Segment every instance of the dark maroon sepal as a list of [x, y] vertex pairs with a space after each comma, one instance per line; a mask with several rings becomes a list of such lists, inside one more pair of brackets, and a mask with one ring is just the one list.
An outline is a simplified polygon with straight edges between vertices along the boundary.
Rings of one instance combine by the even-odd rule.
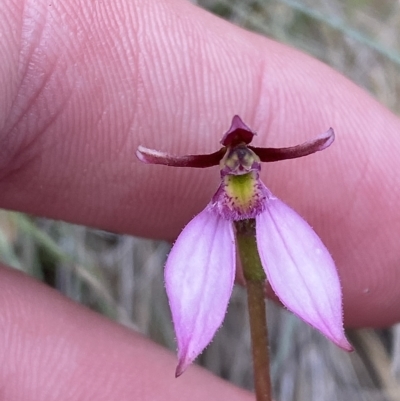
[[245, 125], [239, 116], [235, 115], [232, 120], [231, 126], [229, 130], [225, 133], [220, 143], [224, 146], [229, 147], [233, 147], [241, 143], [249, 144], [253, 138], [256, 133], [251, 130], [247, 125]]
[[261, 148], [249, 146], [249, 150], [250, 148], [259, 157], [261, 162], [273, 162], [277, 161], [297, 158], [309, 155], [322, 150], [326, 148], [331, 145], [334, 140], [335, 136], [334, 132], [331, 127], [328, 131], [322, 134], [316, 138], [299, 145], [291, 147], [283, 148]]
[[197, 155], [176, 156], [139, 146], [136, 155], [140, 161], [149, 164], [154, 164], [165, 165], [175, 167], [205, 168], [218, 165], [227, 150], [223, 148], [211, 154]]

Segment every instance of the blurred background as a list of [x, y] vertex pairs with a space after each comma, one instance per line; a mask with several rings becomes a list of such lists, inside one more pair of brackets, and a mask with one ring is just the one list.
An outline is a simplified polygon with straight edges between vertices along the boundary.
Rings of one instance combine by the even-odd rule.
[[[0, 210], [0, 260], [37, 278], [56, 288], [67, 296], [145, 335], [175, 351], [174, 335], [163, 283], [163, 265], [170, 247], [168, 243], [125, 236]], [[382, 103], [397, 113], [400, 109], [400, 102], [396, 102], [400, 84], [400, 2], [387, 0], [197, 0], [196, 4], [240, 26], [286, 43], [319, 58], [367, 90]], [[268, 302], [268, 313], [272, 362], [272, 376], [275, 398], [281, 401], [335, 401], [339, 400], [372, 401], [400, 401], [400, 325], [380, 331], [366, 329], [348, 332], [348, 336], [358, 352], [350, 354], [343, 352], [291, 314]], [[243, 288], [235, 288], [224, 324], [211, 344], [198, 360], [199, 364], [244, 388], [252, 389], [252, 376], [250, 342], [246, 309], [246, 296]]]

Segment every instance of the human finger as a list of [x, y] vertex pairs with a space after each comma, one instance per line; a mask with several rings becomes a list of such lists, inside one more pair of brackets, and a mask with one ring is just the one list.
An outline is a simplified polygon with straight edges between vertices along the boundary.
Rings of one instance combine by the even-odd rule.
[[174, 378], [176, 358], [173, 354], [136, 333], [113, 322], [69, 300], [50, 288], [17, 271], [0, 266], [0, 318], [1, 326], [0, 335], [2, 366], [0, 372], [1, 392], [3, 400], [32, 400], [50, 401], [60, 396], [64, 400], [84, 400], [89, 399], [104, 400], [117, 399], [122, 401], [136, 399], [146, 401], [187, 399], [196, 400], [203, 400], [213, 394], [214, 399], [244, 401], [252, 399], [251, 394], [239, 389], [198, 367], [192, 367], [179, 380]]
[[[234, 114], [239, 114], [249, 126], [259, 132], [255, 146], [287, 146], [297, 144], [333, 126], [338, 139], [328, 150], [304, 159], [265, 165], [263, 172], [266, 184], [311, 223], [333, 254], [342, 279], [346, 323], [353, 326], [390, 324], [400, 319], [400, 297], [396, 284], [399, 278], [397, 240], [400, 224], [397, 211], [399, 187], [397, 154], [400, 150], [399, 120], [356, 86], [323, 64], [292, 49], [235, 27], [188, 3], [175, 0], [96, 3], [96, 10], [87, 2], [71, 0], [67, 2], [30, 1], [23, 6], [14, 3], [1, 14], [1, 27], [11, 27], [4, 46], [7, 68], [2, 69], [2, 97], [0, 206], [102, 228], [144, 236], [173, 239], [184, 224], [208, 202], [218, 183], [218, 170], [173, 169], [140, 165], [133, 154], [139, 144], [178, 154], [213, 152]], [[20, 49], [18, 32], [23, 32]]]

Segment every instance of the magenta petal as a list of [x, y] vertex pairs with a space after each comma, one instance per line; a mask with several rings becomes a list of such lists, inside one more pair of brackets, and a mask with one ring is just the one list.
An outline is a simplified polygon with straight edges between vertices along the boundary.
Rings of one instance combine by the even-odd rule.
[[325, 149], [331, 145], [335, 139], [335, 135], [333, 129], [329, 127], [329, 130], [324, 133], [320, 135], [316, 138], [296, 146], [284, 148], [260, 148], [249, 146], [249, 150], [250, 149], [255, 152], [262, 162], [272, 162], [297, 158], [303, 157]]
[[232, 120], [231, 126], [228, 131], [224, 134], [222, 139], [220, 143], [225, 146], [233, 147], [241, 143], [249, 144], [252, 140], [255, 134], [241, 119], [238, 115], [235, 115]]
[[327, 337], [343, 349], [350, 351], [352, 348], [345, 336], [343, 328], [341, 287], [335, 265], [328, 251], [320, 239], [310, 226], [299, 215], [277, 198], [271, 197], [267, 202], [266, 210], [256, 217], [256, 229], [257, 243], [260, 257], [268, 279], [274, 291], [284, 305], [291, 311], [308, 323], [319, 330]]
[[235, 275], [235, 248], [233, 227], [231, 222], [221, 217], [207, 207], [189, 223], [183, 230], [176, 241], [167, 259], [165, 270], [165, 281], [177, 339], [179, 364], [176, 371], [178, 377], [210, 342], [223, 321], [231, 294]]
[[142, 162], [148, 164], [152, 164], [165, 165], [173, 167], [182, 167], [205, 168], [218, 165], [226, 150], [223, 148], [211, 154], [176, 156], [163, 152], [162, 152], [139, 145], [136, 154], [137, 158]]

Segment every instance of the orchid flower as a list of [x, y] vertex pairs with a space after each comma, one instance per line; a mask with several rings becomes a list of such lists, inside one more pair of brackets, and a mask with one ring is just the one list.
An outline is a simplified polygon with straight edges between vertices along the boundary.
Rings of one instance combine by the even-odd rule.
[[238, 116], [234, 116], [231, 126], [221, 140], [222, 148], [213, 154], [177, 157], [139, 146], [136, 156], [144, 163], [181, 167], [208, 167], [220, 164], [221, 184], [205, 209], [190, 221], [178, 237], [168, 257], [165, 268], [165, 282], [177, 339], [179, 363], [176, 372], [177, 377], [186, 369], [211, 341], [223, 321], [234, 284], [236, 256], [234, 221], [254, 219], [258, 253], [267, 278], [273, 290], [284, 306], [323, 334], [340, 347], [349, 351], [353, 349], [345, 337], [343, 328], [341, 287], [335, 265], [329, 252], [312, 228], [295, 212], [272, 194], [259, 178], [261, 162], [269, 162], [305, 156], [327, 148], [334, 140], [334, 133], [332, 128], [314, 140], [290, 148], [257, 148], [249, 145], [255, 134]]

